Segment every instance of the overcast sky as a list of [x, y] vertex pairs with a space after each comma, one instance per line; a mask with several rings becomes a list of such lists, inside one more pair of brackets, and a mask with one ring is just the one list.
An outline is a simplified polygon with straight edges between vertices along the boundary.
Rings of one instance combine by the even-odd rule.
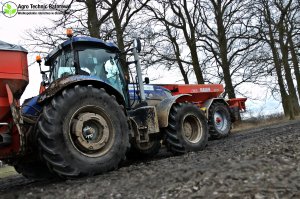
[[[33, 29], [41, 25], [45, 25], [49, 24], [51, 27], [51, 23], [50, 19], [55, 19], [55, 15], [17, 15], [11, 18], [7, 18], [2, 14], [0, 14], [0, 40], [4, 41], [9, 43], [22, 45], [24, 41], [23, 37], [26, 30]], [[252, 113], [258, 113], [267, 114], [281, 112], [282, 110], [280, 103], [270, 98], [270, 93], [266, 93], [268, 88], [266, 88], [252, 84], [244, 84], [245, 85], [238, 87], [243, 93], [247, 93], [252, 99], [249, 99], [246, 104], [249, 109]], [[37, 95], [39, 90], [39, 85], [41, 81], [41, 76], [39, 73], [39, 69], [37, 64], [33, 64], [29, 69], [30, 82], [25, 92], [22, 97], [22, 100]], [[158, 71], [155, 69], [149, 70], [147, 74], [150, 78], [160, 76], [160, 78], [151, 83], [183, 83], [180, 79], [179, 71]], [[24, 1], [18, 0], [10, 0], [18, 5], [23, 4], [29, 5], [30, 4], [41, 4], [41, 1], [35, 0], [28, 0]], [[29, 64], [35, 62], [35, 55], [29, 52], [28, 59]], [[8, 1], [0, 0], [0, 6], [2, 11], [2, 5]], [[195, 78], [191, 77], [191, 83], [195, 83]], [[257, 99], [259, 100], [251, 100], [253, 99]]]

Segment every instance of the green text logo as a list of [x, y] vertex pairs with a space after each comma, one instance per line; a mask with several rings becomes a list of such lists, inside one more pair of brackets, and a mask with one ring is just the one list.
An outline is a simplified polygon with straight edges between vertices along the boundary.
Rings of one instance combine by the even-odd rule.
[[17, 5], [15, 3], [11, 2], [7, 2], [3, 4], [2, 11], [5, 16], [10, 18], [15, 16], [17, 13]]

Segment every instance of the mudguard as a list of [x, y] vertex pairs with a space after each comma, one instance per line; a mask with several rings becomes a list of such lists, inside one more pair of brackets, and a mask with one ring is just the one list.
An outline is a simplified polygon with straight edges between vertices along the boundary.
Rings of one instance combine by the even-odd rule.
[[205, 102], [201, 108], [201, 111], [202, 109], [205, 113], [207, 119], [208, 117], [209, 112], [208, 111], [211, 105], [215, 102], [220, 102], [227, 106], [228, 106], [228, 103], [222, 98], [212, 98], [206, 101]]
[[119, 104], [126, 105], [124, 96], [118, 90], [113, 87], [108, 83], [99, 79], [98, 77], [92, 76], [75, 75], [73, 76], [69, 76], [62, 78], [59, 79], [51, 83], [49, 87], [41, 94], [40, 95], [37, 102], [40, 104], [42, 104], [47, 101], [53, 98], [56, 94], [60, 92], [67, 87], [70, 87], [77, 84], [84, 85], [94, 85], [95, 87], [104, 88], [110, 95], [114, 95]]
[[145, 106], [138, 108], [129, 112], [130, 118], [131, 123], [132, 125], [134, 136], [136, 139], [137, 143], [146, 142], [150, 141], [149, 140], [149, 134], [158, 133], [159, 131], [159, 126], [158, 121], [157, 112], [154, 106]]
[[168, 120], [170, 111], [173, 104], [179, 99], [185, 97], [192, 96], [189, 94], [180, 94], [182, 95], [178, 95], [167, 98], [163, 100], [158, 104], [157, 103], [156, 107], [158, 118], [159, 127], [162, 128], [167, 127], [168, 125]]

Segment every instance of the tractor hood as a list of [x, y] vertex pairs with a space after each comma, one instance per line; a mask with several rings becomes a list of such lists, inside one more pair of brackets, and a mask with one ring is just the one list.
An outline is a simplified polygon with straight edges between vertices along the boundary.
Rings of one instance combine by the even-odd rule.
[[45, 65], [48, 66], [52, 63], [50, 63], [51, 58], [62, 50], [62, 49], [70, 47], [71, 42], [72, 42], [74, 46], [79, 45], [86, 45], [98, 47], [110, 50], [112, 52], [119, 52], [119, 49], [114, 43], [110, 42], [106, 42], [102, 40], [97, 38], [87, 37], [74, 37], [71, 39], [67, 40], [61, 44], [56, 47], [53, 51], [51, 51], [45, 59]]
[[57, 93], [68, 87], [78, 85], [84, 85], [89, 86], [87, 85], [92, 85], [98, 88], [102, 88], [109, 92], [112, 95], [116, 96], [117, 101], [121, 104], [125, 104], [125, 100], [123, 94], [121, 93], [110, 85], [96, 77], [92, 76], [75, 75], [73, 76], [69, 76], [61, 78], [51, 83], [47, 89], [41, 94], [40, 94], [36, 103], [41, 104], [55, 96]]

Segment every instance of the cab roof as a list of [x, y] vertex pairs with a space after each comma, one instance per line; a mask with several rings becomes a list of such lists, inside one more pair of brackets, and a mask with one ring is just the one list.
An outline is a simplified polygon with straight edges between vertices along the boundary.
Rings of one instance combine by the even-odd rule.
[[117, 45], [112, 42], [106, 42], [100, 39], [91, 37], [74, 37], [71, 39], [69, 39], [65, 41], [59, 45], [50, 52], [45, 59], [45, 65], [50, 65], [50, 62], [51, 58], [61, 51], [61, 50], [70, 46], [72, 40], [74, 46], [79, 45], [90, 45], [94, 47], [104, 48], [109, 50], [113, 52], [119, 52], [119, 47], [118, 49]]

